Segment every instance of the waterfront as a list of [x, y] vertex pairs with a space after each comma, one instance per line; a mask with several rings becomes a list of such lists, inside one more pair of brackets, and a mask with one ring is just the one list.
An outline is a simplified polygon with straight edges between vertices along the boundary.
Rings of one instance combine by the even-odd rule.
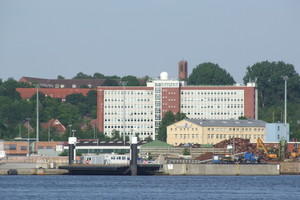
[[300, 176], [73, 176], [69, 175], [59, 176], [54, 175], [52, 176], [0, 176], [0, 195], [1, 199], [74, 199], [129, 199], [133, 200], [142, 199], [162, 199], [166, 200], [171, 199], [244, 199], [298, 199], [300, 195], [299, 184], [300, 186]]

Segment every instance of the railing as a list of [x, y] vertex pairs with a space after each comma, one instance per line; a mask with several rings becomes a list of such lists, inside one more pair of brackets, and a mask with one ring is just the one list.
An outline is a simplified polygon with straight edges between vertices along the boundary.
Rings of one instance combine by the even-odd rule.
[[[142, 147], [140, 150], [140, 155], [143, 157], [150, 153], [152, 155], [182, 155], [183, 152], [186, 148], [182, 147]], [[217, 154], [224, 154], [228, 153], [227, 148], [187, 148], [188, 149], [192, 158], [194, 158], [205, 153], [210, 152]]]

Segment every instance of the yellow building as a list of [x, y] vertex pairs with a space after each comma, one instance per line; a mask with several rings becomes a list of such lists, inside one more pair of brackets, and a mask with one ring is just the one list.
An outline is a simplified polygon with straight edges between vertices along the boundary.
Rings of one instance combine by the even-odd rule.
[[213, 120], [185, 119], [170, 125], [167, 128], [167, 143], [176, 146], [182, 144], [192, 143], [193, 144], [215, 144], [227, 139], [233, 138], [237, 138], [250, 139], [250, 143], [256, 143], [258, 136], [264, 141], [266, 133], [265, 128], [266, 122], [259, 120]]

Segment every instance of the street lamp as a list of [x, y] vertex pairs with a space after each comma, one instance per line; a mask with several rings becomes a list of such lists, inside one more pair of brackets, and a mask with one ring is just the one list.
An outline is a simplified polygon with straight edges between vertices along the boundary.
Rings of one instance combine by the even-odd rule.
[[75, 131], [77, 131], [73, 129], [72, 132], [73, 133], [72, 137], [76, 136], [75, 135]]
[[285, 132], [285, 136], [286, 140], [288, 140], [287, 135], [288, 137], [287, 132], [287, 84], [288, 76], [284, 76], [283, 78], [285, 82], [285, 95], [284, 100], [285, 98], [284, 102], [285, 100], [284, 105], [284, 120]]
[[68, 126], [70, 130], [70, 138], [72, 136], [71, 133], [72, 129], [72, 125], [68, 125]]

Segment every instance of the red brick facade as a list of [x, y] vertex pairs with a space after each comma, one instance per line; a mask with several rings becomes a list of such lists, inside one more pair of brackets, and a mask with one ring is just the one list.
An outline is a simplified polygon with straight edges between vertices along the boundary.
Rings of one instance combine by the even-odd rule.
[[167, 111], [172, 111], [175, 115], [175, 113], [180, 112], [180, 88], [163, 88], [162, 93], [162, 116], [164, 116]]
[[180, 61], [178, 64], [178, 76], [179, 80], [186, 80], [188, 76], [188, 65], [187, 61]]

